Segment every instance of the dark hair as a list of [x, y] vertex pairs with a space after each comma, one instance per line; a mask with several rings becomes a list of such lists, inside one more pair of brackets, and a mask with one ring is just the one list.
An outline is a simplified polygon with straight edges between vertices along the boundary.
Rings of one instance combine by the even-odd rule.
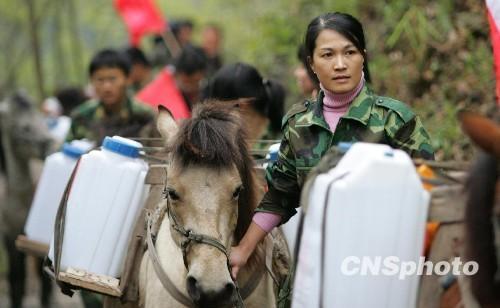
[[309, 23], [306, 34], [304, 43], [307, 57], [312, 58], [314, 50], [316, 46], [316, 40], [320, 32], [325, 29], [334, 30], [350, 40], [361, 53], [364, 59], [364, 64], [363, 69], [366, 81], [370, 82], [371, 79], [368, 68], [368, 59], [365, 51], [366, 47], [364, 33], [362, 25], [356, 18], [346, 13], [335, 12], [333, 13], [327, 13], [316, 17]]
[[123, 71], [126, 76], [128, 76], [130, 71], [130, 63], [128, 59], [124, 54], [112, 49], [104, 49], [95, 54], [90, 63], [89, 68], [89, 75], [92, 76], [98, 69], [105, 68], [117, 68]]
[[298, 49], [297, 53], [297, 57], [302, 64], [306, 70], [309, 77], [313, 83], [317, 90], [318, 88], [319, 90], [319, 82], [320, 84], [318, 77], [314, 73], [311, 68], [308, 62], [307, 57], [306, 50], [304, 44], [301, 44]]
[[177, 39], [180, 32], [182, 28], [188, 28], [192, 30], [194, 26], [193, 22], [191, 20], [187, 19], [181, 19], [177, 20], [170, 22], [170, 27], [172, 32]]
[[207, 66], [207, 57], [204, 51], [200, 47], [188, 45], [183, 48], [179, 56], [175, 59], [174, 63], [176, 72], [180, 72], [189, 75], [193, 74], [200, 71], [205, 71]]
[[143, 65], [147, 67], [151, 67], [151, 64], [144, 53], [140, 48], [134, 47], [128, 47], [124, 51], [132, 65], [135, 64], [139, 64]]
[[60, 89], [56, 91], [54, 96], [57, 98], [61, 105], [63, 110], [63, 115], [70, 115], [73, 109], [88, 99], [88, 98], [84, 92], [81, 88], [74, 86], [76, 87], [67, 87]]
[[235, 100], [241, 98], [255, 98], [252, 104], [257, 112], [268, 118], [269, 118], [272, 131], [280, 131], [281, 127], [281, 122], [284, 111], [285, 91], [282, 85], [275, 81], [271, 80], [263, 79], [257, 69], [250, 65], [243, 63], [234, 63], [236, 64], [227, 65], [223, 67], [215, 74], [210, 82], [205, 98], [224, 100]]

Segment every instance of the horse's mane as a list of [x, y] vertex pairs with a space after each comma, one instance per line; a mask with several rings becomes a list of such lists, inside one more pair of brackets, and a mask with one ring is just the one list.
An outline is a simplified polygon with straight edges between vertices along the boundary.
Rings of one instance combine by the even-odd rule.
[[238, 204], [238, 219], [235, 234], [236, 242], [240, 241], [251, 223], [253, 212], [257, 204], [256, 193], [256, 181], [253, 168], [253, 161], [250, 155], [246, 138], [246, 133], [241, 124], [235, 103], [215, 101], [208, 101], [197, 105], [194, 109], [192, 118], [184, 121], [181, 125], [176, 139], [169, 149], [180, 168], [185, 168], [191, 165], [200, 165], [221, 170], [234, 164], [238, 169], [243, 185]]

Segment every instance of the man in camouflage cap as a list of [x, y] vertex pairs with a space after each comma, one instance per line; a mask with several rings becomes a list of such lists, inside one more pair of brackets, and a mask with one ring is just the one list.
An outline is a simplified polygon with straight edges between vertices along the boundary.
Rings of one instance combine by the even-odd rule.
[[124, 54], [114, 50], [107, 49], [99, 52], [92, 58], [89, 68], [91, 83], [95, 90], [96, 98], [88, 101], [75, 109], [71, 114], [72, 124], [66, 140], [68, 141], [85, 138], [101, 144], [105, 136], [118, 135], [124, 137], [136, 137], [144, 134], [146, 130], [154, 131], [154, 113], [151, 108], [136, 101], [127, 95], [127, 88], [129, 84], [130, 63]]

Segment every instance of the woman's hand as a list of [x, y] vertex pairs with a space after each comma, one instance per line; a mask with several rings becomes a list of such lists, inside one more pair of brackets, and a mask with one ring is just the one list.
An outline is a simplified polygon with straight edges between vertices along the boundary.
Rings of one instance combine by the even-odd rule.
[[233, 246], [230, 253], [229, 261], [231, 268], [231, 274], [233, 279], [237, 279], [238, 272], [245, 266], [249, 258], [252, 254], [256, 247], [259, 242], [263, 240], [267, 233], [265, 231], [252, 221], [247, 231], [238, 245], [239, 246]]
[[245, 252], [243, 247], [239, 246], [233, 246], [231, 250], [229, 261], [231, 268], [231, 273], [232, 277], [236, 280], [238, 273], [241, 268], [245, 266], [248, 260], [247, 252]]

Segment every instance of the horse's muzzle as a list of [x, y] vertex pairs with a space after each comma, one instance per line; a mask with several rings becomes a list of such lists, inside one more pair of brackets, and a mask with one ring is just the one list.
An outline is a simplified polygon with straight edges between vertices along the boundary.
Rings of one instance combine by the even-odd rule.
[[236, 301], [237, 297], [236, 288], [233, 282], [227, 282], [222, 289], [215, 291], [211, 291], [207, 292], [201, 288], [200, 284], [196, 278], [191, 275], [187, 277], [186, 284], [187, 290], [189, 295], [197, 307], [232, 307]]

